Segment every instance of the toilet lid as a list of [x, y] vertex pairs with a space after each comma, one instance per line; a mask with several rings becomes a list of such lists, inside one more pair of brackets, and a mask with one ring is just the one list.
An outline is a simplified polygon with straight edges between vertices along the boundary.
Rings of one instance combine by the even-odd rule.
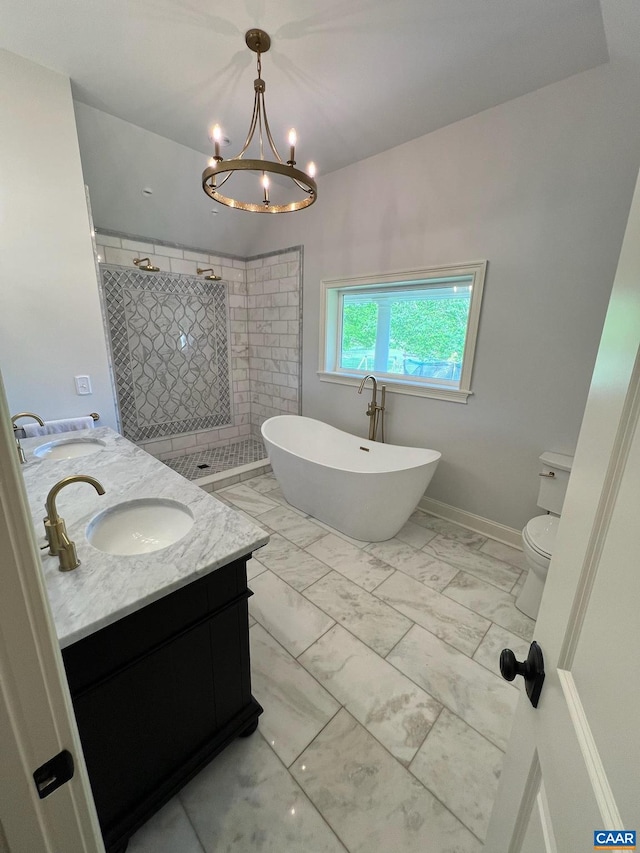
[[527, 524], [523, 532], [530, 546], [536, 551], [543, 556], [548, 557], [552, 556], [560, 518], [550, 515], [543, 515], [531, 519]]

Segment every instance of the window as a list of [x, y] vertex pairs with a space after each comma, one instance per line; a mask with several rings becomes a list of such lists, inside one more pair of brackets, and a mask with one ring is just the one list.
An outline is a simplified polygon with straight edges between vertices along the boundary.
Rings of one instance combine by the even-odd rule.
[[469, 394], [474, 353], [486, 266], [486, 261], [456, 267], [443, 267], [379, 276], [322, 281], [321, 340], [320, 379], [355, 385], [369, 372], [386, 381], [390, 390], [465, 402]]

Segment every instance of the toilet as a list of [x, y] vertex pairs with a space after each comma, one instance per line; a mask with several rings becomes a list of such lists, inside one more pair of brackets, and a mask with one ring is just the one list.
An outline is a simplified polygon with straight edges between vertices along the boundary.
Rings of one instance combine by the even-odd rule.
[[555, 543], [561, 513], [573, 460], [572, 456], [551, 452], [544, 452], [539, 458], [544, 468], [540, 473], [540, 483], [537, 505], [549, 513], [529, 519], [522, 532], [522, 540], [523, 550], [529, 569], [525, 583], [515, 603], [517, 608], [531, 618], [536, 619], [549, 566]]

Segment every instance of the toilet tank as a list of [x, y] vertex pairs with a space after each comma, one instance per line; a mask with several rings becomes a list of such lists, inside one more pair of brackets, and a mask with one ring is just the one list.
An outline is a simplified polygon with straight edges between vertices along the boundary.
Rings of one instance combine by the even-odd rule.
[[559, 516], [561, 513], [573, 460], [573, 456], [552, 452], [545, 452], [539, 458], [542, 464], [542, 469], [540, 473], [539, 493], [537, 502], [538, 506], [554, 514]]

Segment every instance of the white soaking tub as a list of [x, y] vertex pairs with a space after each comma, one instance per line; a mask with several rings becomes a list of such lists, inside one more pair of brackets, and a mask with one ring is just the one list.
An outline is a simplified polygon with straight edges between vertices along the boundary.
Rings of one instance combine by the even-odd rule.
[[384, 444], [363, 439], [311, 418], [284, 414], [268, 419], [262, 426], [262, 434], [273, 470], [287, 501], [293, 506], [353, 538], [366, 541], [382, 541], [393, 537], [404, 525], [422, 497], [435, 471], [441, 454], [434, 450]]

